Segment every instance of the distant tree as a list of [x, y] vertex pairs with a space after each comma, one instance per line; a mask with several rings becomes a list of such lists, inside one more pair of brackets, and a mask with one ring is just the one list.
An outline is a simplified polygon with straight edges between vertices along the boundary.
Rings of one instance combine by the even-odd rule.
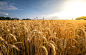
[[17, 20], [19, 20], [18, 18]]
[[86, 20], [86, 16], [84, 16], [76, 18], [76, 20]]
[[16, 18], [4, 17], [2, 17], [1, 15], [0, 20], [18, 20], [20, 19]]
[[10, 17], [6, 17], [6, 20], [11, 20], [11, 18]]
[[24, 17], [22, 20], [32, 20], [29, 18], [25, 19]]
[[28, 20], [32, 20], [29, 18], [25, 19]]
[[0, 17], [0, 20], [5, 20], [5, 17]]
[[14, 18], [11, 18], [11, 20], [14, 20]]
[[14, 20], [19, 20], [19, 18], [14, 18]]
[[11, 18], [11, 20], [19, 20], [19, 18]]
[[25, 20], [25, 18], [21, 19], [24, 20]]

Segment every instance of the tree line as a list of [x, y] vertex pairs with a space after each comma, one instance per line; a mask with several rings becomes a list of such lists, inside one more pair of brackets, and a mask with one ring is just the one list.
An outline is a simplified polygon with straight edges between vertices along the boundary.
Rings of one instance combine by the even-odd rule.
[[[19, 20], [21, 19], [17, 18], [5, 17], [1, 16], [0, 19], [1, 20]], [[86, 16], [81, 16], [83, 17], [79, 17], [74, 20], [86, 20]], [[29, 18], [25, 18], [27, 19], [23, 18], [22, 20], [32, 20]], [[38, 17], [34, 18], [34, 20], [37, 19], [38, 21]]]
[[[2, 17], [1, 15], [0, 20], [21, 20], [19, 18], [15, 18], [7, 17]], [[32, 20], [29, 18], [24, 19], [26, 18], [22, 19], [23, 20]]]
[[76, 18], [76, 20], [86, 20], [86, 16], [84, 16]]

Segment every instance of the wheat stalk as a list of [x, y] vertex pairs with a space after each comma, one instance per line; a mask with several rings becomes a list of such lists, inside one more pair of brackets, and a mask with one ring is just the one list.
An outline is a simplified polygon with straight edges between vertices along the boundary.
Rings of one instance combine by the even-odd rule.
[[44, 49], [46, 54], [44, 55], [48, 55], [48, 52], [46, 47], [44, 46], [40, 46], [39, 49], [42, 48]]
[[13, 48], [18, 49], [16, 50], [21, 51], [19, 48], [14, 45], [10, 44], [8, 44], [8, 45], [10, 49]]
[[11, 35], [17, 42], [16, 36], [12, 34], [8, 34]]

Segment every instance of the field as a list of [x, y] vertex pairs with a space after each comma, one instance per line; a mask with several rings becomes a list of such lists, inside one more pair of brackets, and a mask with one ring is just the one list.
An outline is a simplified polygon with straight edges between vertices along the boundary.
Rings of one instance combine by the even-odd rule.
[[86, 55], [86, 21], [84, 20], [16, 20], [12, 21], [2, 20], [0, 22], [0, 55]]

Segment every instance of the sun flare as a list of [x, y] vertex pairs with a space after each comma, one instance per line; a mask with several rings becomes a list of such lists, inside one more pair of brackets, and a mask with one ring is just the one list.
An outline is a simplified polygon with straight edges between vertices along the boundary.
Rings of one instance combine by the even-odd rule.
[[[66, 2], [63, 10], [64, 10], [64, 12], [60, 14], [62, 14], [61, 16], [70, 17], [74, 18], [82, 16], [86, 16], [86, 9], [85, 5], [86, 7], [86, 2], [84, 2], [83, 0], [81, 1], [76, 1], [70, 2]], [[65, 14], [63, 14], [63, 13], [64, 13]]]

